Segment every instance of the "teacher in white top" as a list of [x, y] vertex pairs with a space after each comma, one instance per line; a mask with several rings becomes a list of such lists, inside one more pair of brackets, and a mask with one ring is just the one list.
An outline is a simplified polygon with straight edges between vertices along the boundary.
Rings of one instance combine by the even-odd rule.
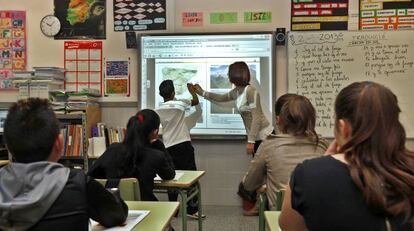
[[247, 134], [248, 141], [246, 146], [247, 154], [254, 155], [262, 140], [273, 131], [273, 127], [264, 114], [261, 106], [259, 93], [256, 88], [250, 85], [250, 73], [248, 65], [244, 62], [235, 62], [229, 66], [228, 76], [231, 83], [235, 85], [235, 88], [224, 94], [218, 94], [205, 91], [197, 84], [195, 86], [195, 92], [206, 99], [215, 102], [225, 102], [234, 100], [236, 103], [236, 107], [242, 118]]

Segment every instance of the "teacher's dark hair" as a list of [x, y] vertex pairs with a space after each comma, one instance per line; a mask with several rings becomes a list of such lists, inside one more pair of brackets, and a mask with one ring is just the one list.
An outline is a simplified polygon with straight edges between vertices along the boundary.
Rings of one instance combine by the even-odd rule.
[[319, 140], [318, 136], [315, 130], [315, 125], [316, 117], [315, 110], [309, 99], [303, 96], [297, 95], [291, 95], [285, 104], [284, 103], [281, 109], [279, 116], [281, 120], [280, 128], [280, 132], [290, 134], [296, 136], [308, 136], [313, 137], [316, 141], [317, 144]]
[[336, 124], [341, 119], [348, 121], [352, 128], [352, 134], [348, 142], [341, 147], [339, 151], [345, 153], [345, 158], [349, 165], [350, 173], [353, 181], [363, 193], [365, 200], [370, 208], [377, 214], [391, 217], [402, 216], [407, 220], [413, 216], [414, 194], [414, 153], [406, 149], [405, 145], [406, 139], [406, 133], [399, 119], [400, 110], [396, 96], [387, 88], [374, 82], [358, 82], [351, 84], [340, 91], [335, 101]]
[[235, 85], [238, 86], [245, 86], [249, 85], [250, 79], [250, 73], [248, 65], [244, 62], [240, 61], [239, 62], [235, 62], [230, 65], [229, 68], [228, 73], [229, 81]]

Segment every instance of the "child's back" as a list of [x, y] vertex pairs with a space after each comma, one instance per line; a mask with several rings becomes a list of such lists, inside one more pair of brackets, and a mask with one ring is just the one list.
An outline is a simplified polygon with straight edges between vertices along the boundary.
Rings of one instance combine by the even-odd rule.
[[31, 99], [25, 101], [19, 101], [10, 108], [5, 124], [4, 134], [7, 146], [15, 161], [0, 169], [0, 230], [88, 230], [89, 218], [92, 218], [104, 226], [109, 227], [121, 224], [125, 221], [128, 208], [120, 198], [113, 195], [97, 182], [87, 176], [80, 170], [71, 170], [56, 162], [60, 157], [63, 147], [63, 140], [59, 132], [59, 124], [47, 100]]

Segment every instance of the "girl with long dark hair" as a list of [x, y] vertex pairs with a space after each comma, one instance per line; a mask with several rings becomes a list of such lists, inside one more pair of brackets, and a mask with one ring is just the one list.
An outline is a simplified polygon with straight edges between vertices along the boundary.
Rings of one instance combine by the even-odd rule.
[[406, 137], [405, 131], [399, 120], [400, 109], [398, 105], [397, 97], [387, 88], [374, 82], [357, 82], [346, 87], [338, 94], [335, 104], [335, 140], [327, 152], [331, 155], [307, 161], [297, 166], [291, 177], [290, 186], [286, 195], [280, 219], [280, 225], [283, 230], [315, 230], [322, 231], [326, 230], [381, 231], [389, 230], [398, 231], [406, 231], [413, 230], [414, 192], [414, 153], [405, 148]]
[[162, 179], [169, 180], [174, 178], [175, 174], [174, 166], [170, 156], [167, 152], [162, 142], [158, 140], [158, 131], [160, 123], [160, 118], [153, 110], [147, 109], [143, 109], [129, 119], [127, 125], [127, 129], [124, 142], [112, 144], [101, 157], [97, 159], [90, 169], [88, 175], [97, 178], [109, 178], [107, 179], [133, 177], [138, 178], [141, 194], [141, 200], [150, 201], [158, 200], [153, 193], [154, 177], [158, 174]]

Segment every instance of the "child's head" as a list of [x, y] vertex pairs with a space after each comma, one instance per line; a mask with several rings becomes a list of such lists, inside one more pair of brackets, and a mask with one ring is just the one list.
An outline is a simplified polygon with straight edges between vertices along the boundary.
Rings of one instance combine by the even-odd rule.
[[275, 104], [275, 115], [278, 116], [280, 115], [281, 110], [283, 106], [287, 101], [295, 96], [297, 96], [297, 94], [296, 94], [287, 93], [283, 95], [278, 98]]
[[400, 109], [398, 105], [397, 97], [387, 88], [382, 85], [372, 82], [367, 81], [353, 83], [341, 90], [336, 99], [335, 104], [335, 113], [336, 117], [335, 136], [337, 139], [338, 145], [342, 146], [342, 150], [359, 147], [366, 146], [365, 150], [369, 153], [369, 149], [376, 152], [370, 154], [377, 155], [385, 154], [385, 150], [400, 150], [404, 148], [405, 142], [405, 131], [399, 120]]
[[291, 95], [287, 101], [282, 107], [278, 119], [279, 119], [278, 124], [281, 132], [297, 136], [305, 136], [310, 135], [317, 136], [315, 129], [315, 123], [316, 119], [315, 110], [313, 106], [310, 101], [306, 97], [298, 95]]
[[239, 62], [235, 62], [229, 66], [228, 74], [229, 80], [231, 83], [237, 86], [246, 86], [249, 84], [250, 80], [250, 73], [248, 65], [244, 62], [240, 61]]
[[156, 139], [158, 135], [158, 131], [160, 124], [160, 119], [157, 113], [152, 110], [148, 109], [143, 109], [136, 113], [136, 115], [132, 116], [129, 120], [127, 124], [127, 129], [125, 138], [124, 143], [130, 145], [137, 147], [142, 147], [149, 146], [152, 139]]
[[175, 90], [174, 85], [172, 80], [164, 80], [159, 86], [159, 92], [160, 96], [164, 98], [164, 100], [169, 100], [174, 98], [175, 94]]
[[36, 98], [30, 98], [26, 100], [20, 100], [12, 105], [9, 110], [5, 123], [4, 132], [4, 136], [7, 147], [9, 151], [12, 155], [16, 162], [26, 163], [49, 160], [52, 155], [60, 154], [62, 146], [63, 146], [59, 140], [59, 123], [50, 105], [48, 100]]

